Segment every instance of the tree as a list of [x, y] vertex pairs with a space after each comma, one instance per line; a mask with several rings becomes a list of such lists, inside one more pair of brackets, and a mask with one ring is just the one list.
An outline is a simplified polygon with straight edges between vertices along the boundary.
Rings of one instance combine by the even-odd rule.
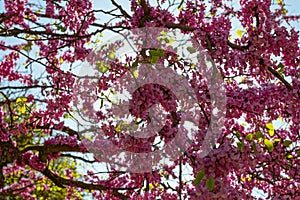
[[[289, 15], [287, 6], [284, 1], [241, 0], [237, 2], [215, 0], [207, 2], [182, 0], [178, 1], [157, 0], [157, 1], [136, 0], [131, 1], [131, 11], [126, 10], [118, 1], [110, 0], [112, 10], [95, 9], [89, 0], [47, 0], [40, 4], [26, 0], [4, 0], [5, 9], [0, 12], [0, 47], [1, 51], [0, 74], [0, 141], [1, 145], [0, 180], [0, 197], [7, 199], [59, 199], [63, 198], [80, 199], [86, 196], [98, 199], [247, 199], [254, 198], [260, 190], [267, 199], [296, 198], [300, 196], [300, 168], [299, 128], [300, 120], [300, 66], [299, 31], [293, 23], [299, 19], [300, 15]], [[186, 72], [185, 77], [196, 95], [200, 111], [196, 113], [199, 118], [199, 130], [186, 150], [171, 164], [150, 172], [138, 173], [123, 171], [112, 166], [98, 164], [109, 162], [98, 155], [86, 145], [93, 140], [71, 124], [79, 110], [74, 110], [74, 100], [78, 92], [74, 86], [82, 77], [76, 73], [78, 63], [85, 60], [93, 63], [101, 77], [97, 84], [97, 94], [101, 94], [100, 101], [111, 101], [106, 92], [114, 93], [113, 88], [116, 80], [126, 72], [132, 72], [134, 77], [143, 72], [140, 63], [157, 64], [169, 63], [170, 69]], [[205, 78], [196, 66], [174, 54], [158, 48], [140, 49], [134, 57], [130, 55], [122, 62], [116, 58], [115, 52], [123, 43], [117, 42], [105, 46], [94, 54], [93, 48], [101, 38], [102, 34], [113, 33], [126, 36], [125, 31], [147, 27], [158, 27], [164, 30], [177, 30], [198, 42], [213, 61], [226, 90], [226, 118], [219, 136], [206, 156], [200, 157], [201, 143], [212, 120], [212, 97], [202, 80]], [[142, 124], [151, 124], [151, 118], [148, 109], [158, 102], [167, 112], [166, 124], [157, 134], [166, 144], [173, 139], [178, 131], [177, 127], [182, 117], [176, 108], [176, 98], [168, 88], [153, 84], [144, 86], [145, 93], [136, 92], [132, 96], [130, 111], [139, 121], [134, 124], [117, 124], [109, 123], [113, 116], [108, 112], [87, 113], [83, 111], [90, 99], [86, 98], [80, 111], [93, 121], [105, 119], [107, 123], [102, 125], [101, 129], [105, 134], [104, 139], [110, 140], [117, 146], [127, 144], [126, 150], [136, 153], [158, 150], [159, 146], [154, 144], [154, 137], [136, 139], [124, 135], [125, 129], [135, 129]], [[233, 19], [240, 22], [236, 35], [233, 31]], [[171, 38], [157, 39], [164, 44], [172, 43]], [[197, 51], [191, 47], [186, 50], [191, 54]], [[96, 21], [101, 17], [108, 21]], [[97, 61], [90, 55], [99, 56]], [[133, 144], [140, 144], [134, 149]]]

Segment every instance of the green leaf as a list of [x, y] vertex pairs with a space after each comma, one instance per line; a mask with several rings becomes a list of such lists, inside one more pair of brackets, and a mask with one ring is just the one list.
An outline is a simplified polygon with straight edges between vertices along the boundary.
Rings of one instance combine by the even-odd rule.
[[156, 50], [157, 54], [159, 57], [163, 57], [164, 55], [164, 50], [163, 49], [160, 49]]
[[286, 140], [281, 144], [286, 147], [287, 147], [291, 145], [292, 143], [292, 141], [290, 140]]
[[136, 69], [138, 66], [138, 60], [135, 60], [132, 65], [132, 69]]
[[257, 152], [257, 148], [255, 142], [253, 141], [251, 145], [254, 152], [255, 155]]
[[269, 151], [272, 151], [274, 149], [274, 145], [273, 145], [272, 141], [271, 141], [267, 139], [265, 139], [264, 142], [265, 145]]
[[30, 43], [27, 44], [22, 46], [22, 49], [28, 52], [29, 51], [32, 49], [32, 44]]
[[138, 65], [138, 60], [135, 60], [132, 65], [131, 70], [130, 70], [134, 78], [138, 78], [138, 73], [137, 69]]
[[194, 184], [195, 186], [199, 186], [199, 185], [205, 174], [204, 171], [204, 169], [200, 170], [197, 174], [196, 179], [195, 177]]
[[64, 32], [68, 29], [66, 27], [56, 23], [54, 23], [54, 24], [58, 30], [59, 30], [63, 32]]
[[68, 29], [64, 26], [61, 26], [60, 29], [63, 33], [64, 32]]
[[210, 191], [213, 191], [214, 189], [215, 180], [212, 178], [208, 178], [206, 181], [206, 185]]
[[187, 48], [188, 52], [192, 54], [196, 52], [196, 49], [194, 47], [190, 46], [188, 47]]
[[247, 140], [252, 141], [253, 139], [253, 134], [248, 134], [246, 137]]
[[150, 55], [149, 62], [153, 64], [156, 64], [158, 62], [159, 58], [164, 56], [164, 50], [160, 49], [156, 49], [158, 50], [151, 50], [149, 51]]
[[107, 72], [110, 68], [110, 66], [100, 61], [97, 61], [96, 64], [96, 68], [102, 73], [103, 73]]
[[259, 139], [260, 138], [264, 138], [263, 134], [259, 131], [255, 133], [256, 138]]
[[149, 52], [151, 56], [155, 56], [162, 57], [164, 56], [164, 50], [162, 49], [157, 49], [155, 50], [150, 50]]
[[154, 64], [158, 63], [159, 57], [160, 56], [152, 56], [149, 58], [149, 62], [153, 64]]
[[279, 68], [278, 73], [282, 75], [284, 72], [284, 65], [281, 63], [279, 63], [278, 66]]
[[281, 12], [281, 14], [285, 15], [289, 12], [285, 9], [283, 9]]
[[244, 144], [244, 142], [237, 142], [237, 145], [240, 152], [243, 152]]

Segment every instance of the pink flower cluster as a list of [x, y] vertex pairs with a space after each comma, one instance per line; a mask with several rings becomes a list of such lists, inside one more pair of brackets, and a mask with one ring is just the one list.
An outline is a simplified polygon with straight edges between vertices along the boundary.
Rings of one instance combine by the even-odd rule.
[[22, 159], [24, 163], [28, 164], [34, 169], [39, 171], [43, 171], [46, 167], [46, 163], [40, 161], [39, 156], [31, 152], [25, 152], [27, 153], [23, 154]]
[[70, 136], [56, 135], [55, 137], [45, 140], [44, 144], [47, 145], [67, 145], [69, 146], [74, 147], [78, 145], [78, 140], [76, 136]]

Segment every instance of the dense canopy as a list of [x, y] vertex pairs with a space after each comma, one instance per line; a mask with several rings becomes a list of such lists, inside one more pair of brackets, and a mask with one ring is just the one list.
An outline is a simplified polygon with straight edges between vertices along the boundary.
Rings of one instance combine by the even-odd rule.
[[[0, 0], [0, 173], [0, 199], [182, 199], [296, 199], [300, 197], [300, 83], [299, 13], [293, 13], [293, 6], [282, 0], [160, 0], [104, 1], [78, 0]], [[143, 85], [132, 94], [128, 112], [138, 121], [133, 124], [123, 123], [115, 124], [111, 109], [105, 110], [104, 104], [113, 103], [111, 96], [116, 95], [115, 89], [119, 79], [129, 71], [136, 80], [143, 72], [143, 63], [150, 65], [165, 65], [187, 81], [196, 98], [197, 108], [191, 117], [198, 123], [198, 129], [187, 147], [175, 160], [161, 167], [138, 173], [113, 165], [112, 160], [100, 156], [97, 148], [107, 147], [104, 152], [109, 155], [111, 148], [105, 143], [95, 143], [95, 138], [85, 132], [102, 133], [101, 138], [112, 142], [116, 147], [136, 154], [155, 151], [162, 147], [155, 140], [160, 139], [166, 145], [176, 138], [176, 134], [181, 134], [180, 123], [186, 117], [175, 107], [183, 102], [181, 109], [185, 108], [188, 97], [183, 95], [181, 101], [172, 88], [157, 84]], [[172, 37], [167, 37], [168, 31], [177, 31], [195, 42], [184, 51], [192, 54], [199, 50], [194, 45], [202, 46], [200, 51], [209, 55], [213, 64], [213, 71], [222, 82], [225, 92], [223, 101], [226, 112], [216, 139], [207, 154], [201, 154], [201, 146], [213, 120], [213, 95], [204, 74], [196, 64], [162, 48], [172, 44]], [[159, 28], [160, 37], [154, 37], [146, 42], [159, 42], [161, 48], [143, 48], [120, 59], [116, 53], [123, 43], [119, 41], [107, 42], [111, 35], [126, 38], [128, 31], [146, 28]], [[149, 110], [155, 104], [161, 104], [159, 108], [166, 111], [164, 126], [152, 136], [138, 138], [124, 133], [129, 130], [137, 130], [140, 125], [151, 125]], [[98, 75], [96, 82], [81, 82], [85, 61], [93, 64]], [[77, 127], [80, 113], [94, 123], [88, 131]], [[99, 103], [97, 112], [86, 112], [98, 98]], [[86, 85], [87, 91], [78, 91], [78, 84]], [[209, 81], [212, 85], [216, 84], [214, 75]], [[79, 103], [78, 92], [83, 96]], [[94, 128], [100, 120], [104, 123]], [[83, 106], [76, 110], [77, 103]]]

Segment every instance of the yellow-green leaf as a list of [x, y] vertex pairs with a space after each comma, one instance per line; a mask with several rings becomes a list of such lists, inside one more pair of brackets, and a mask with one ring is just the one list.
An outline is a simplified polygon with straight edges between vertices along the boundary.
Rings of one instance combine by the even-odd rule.
[[283, 122], [284, 121], [283, 117], [279, 116], [278, 120]]
[[172, 38], [168, 38], [170, 39], [166, 40], [167, 43], [171, 45], [172, 45], [172, 43], [176, 40]]
[[285, 9], [283, 9], [281, 12], [281, 14], [285, 15], [289, 12]]
[[96, 64], [96, 68], [102, 73], [103, 73], [107, 72], [110, 68], [110, 66], [100, 61], [97, 61]]
[[85, 134], [81, 135], [84, 136], [82, 137], [90, 141], [93, 140], [93, 136], [89, 134]]
[[242, 176], [241, 179], [242, 182], [246, 182], [246, 178]]
[[167, 31], [166, 33], [163, 29], [160, 33], [162, 35], [166, 36], [167, 35]]
[[237, 36], [241, 38], [243, 34], [243, 31], [239, 29], [237, 31]]
[[138, 71], [136, 70], [133, 71], [133, 76], [134, 78], [138, 78]]
[[184, 1], [185, 0], [182, 0], [177, 9], [180, 11], [182, 8]]
[[266, 123], [266, 127], [269, 129], [274, 129], [274, 127], [272, 123], [268, 123], [267, 125]]
[[151, 182], [149, 185], [149, 190], [152, 190], [153, 188], [153, 184]]
[[272, 151], [274, 149], [274, 145], [273, 145], [272, 141], [271, 141], [267, 139], [265, 139], [264, 142], [265, 145], [269, 151]]
[[26, 105], [24, 103], [20, 108], [21, 113], [24, 114], [26, 111]]
[[119, 126], [121, 125], [117, 126], [115, 130], [117, 131], [115, 132], [120, 132], [121, 130], [121, 126]]
[[268, 123], [267, 125], [266, 123], [266, 127], [268, 130], [269, 134], [271, 137], [274, 136], [275, 130], [274, 132], [274, 127], [272, 123]]
[[281, 139], [277, 138], [273, 140], [274, 142], [274, 146], [275, 146], [281, 141], [279, 140]]
[[275, 129], [270, 129], [269, 132], [269, 134], [271, 137], [274, 136], [275, 131], [273, 130]]
[[246, 137], [247, 140], [252, 141], [253, 137], [253, 134], [248, 134]]
[[23, 103], [27, 101], [27, 98], [25, 97], [19, 97], [18, 99], [17, 97], [16, 103]]
[[112, 61], [115, 57], [115, 54], [112, 52], [111, 53], [110, 52], [108, 56]]

